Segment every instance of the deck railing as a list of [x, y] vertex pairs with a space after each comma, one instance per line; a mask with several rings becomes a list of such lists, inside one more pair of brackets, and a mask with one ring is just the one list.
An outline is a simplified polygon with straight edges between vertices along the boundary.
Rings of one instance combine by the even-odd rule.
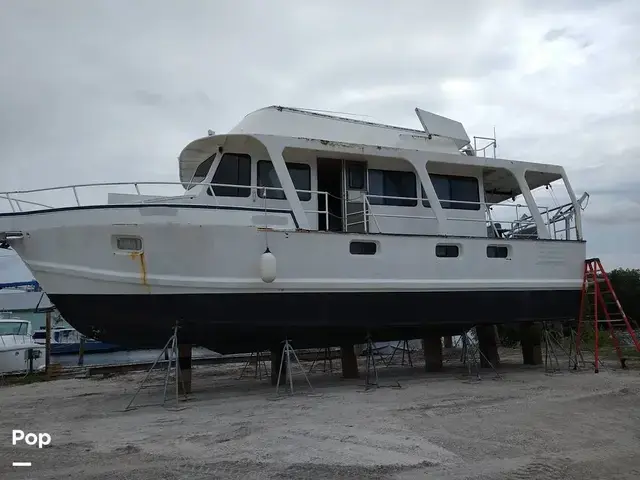
[[[180, 204], [184, 202], [220, 206], [248, 206], [237, 200], [252, 199], [250, 205], [265, 212], [290, 209], [287, 199], [269, 198], [265, 193], [269, 191], [283, 192], [282, 187], [273, 187], [195, 182], [113, 182], [80, 184], [0, 193], [0, 201], [4, 200], [12, 212], [33, 211], [67, 207], [108, 204], [92, 194], [89, 202], [83, 194], [87, 190], [109, 187], [126, 188], [128, 192], [110, 191], [106, 193], [128, 195], [117, 201], [118, 205], [160, 203]], [[453, 200], [440, 200], [449, 203], [476, 205], [486, 215], [473, 218], [456, 215], [456, 210], [444, 209], [447, 219], [454, 222], [473, 222], [485, 224], [487, 235], [502, 238], [538, 238], [537, 226], [526, 204], [471, 202]], [[360, 231], [369, 232], [372, 225], [381, 233], [403, 233], [398, 231], [382, 231], [381, 226], [383, 218], [437, 220], [433, 213], [418, 214], [386, 210], [387, 205], [380, 205], [371, 199], [381, 200], [412, 201], [421, 207], [423, 199], [419, 198], [362, 194], [360, 198], [349, 201], [362, 202], [362, 210], [344, 213], [342, 220], [347, 231], [360, 224]], [[555, 239], [575, 239], [577, 235], [573, 205], [569, 203], [553, 208], [537, 206], [551, 237]], [[299, 189], [297, 194], [310, 194], [311, 200], [315, 200], [316, 209], [304, 209], [305, 214], [311, 214], [324, 215], [324, 228], [329, 231], [329, 219], [336, 215], [328, 209], [329, 197], [335, 197], [324, 191]], [[250, 191], [248, 196], [242, 197], [219, 197], [215, 195], [214, 187], [236, 188]], [[175, 195], [145, 195], [142, 190], [150, 187], [175, 187]], [[44, 202], [54, 194], [66, 194], [67, 198], [54, 202]], [[196, 186], [203, 187], [197, 191], [190, 188]], [[324, 196], [324, 209], [319, 207]], [[303, 208], [309, 202], [303, 201]], [[190, 187], [184, 192], [185, 185]]]
[[[108, 204], [94, 194], [101, 188], [125, 187], [128, 191], [107, 191], [108, 194], [131, 195], [124, 201], [118, 201], [120, 205], [133, 204], [172, 203], [180, 204], [185, 202], [221, 206], [243, 206], [240, 202], [226, 201], [215, 195], [215, 187], [237, 188], [249, 191], [249, 195], [244, 197], [232, 197], [236, 199], [242, 198], [251, 198], [255, 207], [267, 212], [272, 211], [281, 211], [283, 207], [277, 204], [286, 200], [268, 198], [266, 192], [271, 191], [283, 192], [282, 188], [274, 187], [194, 182], [169, 182], [150, 181], [146, 182], [111, 182], [79, 184], [55, 187], [5, 192], [0, 193], [0, 201], [4, 200], [10, 211], [14, 213], [29, 211], [34, 211], [68, 207]], [[324, 196], [325, 209], [304, 209], [304, 213], [317, 214], [325, 214], [326, 229], [329, 225], [328, 192], [298, 189], [297, 194], [308, 194], [318, 200]], [[144, 187], [184, 187], [186, 184], [189, 188], [186, 192], [176, 188], [176, 195], [146, 195], [143, 191]], [[45, 203], [41, 198], [52, 197], [52, 194], [66, 194], [66, 198], [60, 198], [53, 203], [49, 202]], [[209, 191], [203, 195], [200, 191], [196, 193], [190, 188], [200, 186]], [[86, 196], [80, 195], [87, 190], [93, 190], [94, 195], [87, 201]]]
[[[487, 229], [487, 235], [499, 238], [538, 238], [537, 226], [527, 205], [523, 204], [493, 203], [450, 200], [441, 200], [441, 203], [453, 203], [479, 206], [471, 211], [484, 211], [484, 218], [466, 218], [456, 214], [454, 209], [444, 209], [448, 221], [482, 223]], [[363, 194], [361, 198], [362, 204], [362, 211], [347, 213], [345, 223], [347, 228], [363, 224], [365, 233], [370, 231], [370, 220], [375, 226], [378, 233], [401, 233], [396, 231], [385, 232], [380, 227], [380, 219], [386, 218], [430, 220], [438, 221], [434, 213], [424, 215], [393, 212], [385, 212], [385, 207], [391, 207], [395, 205], [381, 205], [371, 202], [372, 199], [416, 202], [418, 207], [424, 199], [415, 197], [406, 197]], [[543, 219], [545, 227], [549, 229], [550, 237], [554, 239], [563, 239], [568, 240], [577, 238], [577, 233], [573, 204], [569, 203], [552, 208], [536, 205]], [[358, 216], [362, 219], [351, 220], [354, 216]], [[497, 216], [495, 210], [499, 210]]]

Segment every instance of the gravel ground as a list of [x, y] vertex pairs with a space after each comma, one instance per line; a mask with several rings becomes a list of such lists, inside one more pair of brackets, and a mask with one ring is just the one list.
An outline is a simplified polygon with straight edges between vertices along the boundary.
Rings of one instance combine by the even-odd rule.
[[[517, 351], [501, 351], [504, 360], [500, 380], [489, 370], [483, 372], [481, 380], [466, 376], [463, 368], [451, 365], [438, 374], [425, 374], [419, 361], [414, 368], [399, 365], [380, 369], [380, 388], [365, 391], [362, 380], [342, 380], [338, 374], [322, 373], [321, 367], [309, 377], [315, 388], [310, 392], [301, 376], [294, 377], [296, 394], [276, 396], [268, 381], [248, 377], [237, 379], [242, 365], [200, 367], [193, 371], [194, 392], [178, 409], [145, 405], [162, 401], [162, 388], [145, 389], [133, 404], [142, 406], [130, 411], [124, 411], [143, 376], [142, 372], [104, 379], [71, 379], [0, 388], [0, 479], [56, 479], [72, 477], [79, 479], [381, 479], [576, 479], [589, 478], [628, 479], [640, 477], [640, 409], [637, 405], [640, 388], [640, 365], [624, 371], [609, 367], [595, 374], [589, 369], [545, 374], [543, 367], [522, 367]], [[51, 447], [11, 446], [11, 430], [51, 433]], [[32, 461], [32, 467], [11, 467], [11, 461]]]

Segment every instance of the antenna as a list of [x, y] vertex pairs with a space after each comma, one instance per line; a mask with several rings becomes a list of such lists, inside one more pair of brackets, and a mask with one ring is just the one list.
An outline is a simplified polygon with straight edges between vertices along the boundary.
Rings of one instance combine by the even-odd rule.
[[497, 141], [496, 132], [496, 128], [494, 124], [493, 128], [493, 132], [494, 134], [493, 138], [493, 142], [494, 158], [496, 158]]

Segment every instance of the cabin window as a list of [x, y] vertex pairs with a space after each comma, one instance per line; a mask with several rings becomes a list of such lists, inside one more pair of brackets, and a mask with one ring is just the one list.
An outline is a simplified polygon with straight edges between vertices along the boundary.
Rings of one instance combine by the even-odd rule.
[[[280, 189], [275, 191], [271, 189], [264, 191], [258, 189], [258, 194], [262, 199], [266, 194], [266, 198], [273, 199], [286, 199], [284, 191], [271, 161], [262, 160], [257, 162], [257, 185], [260, 187], [270, 187]], [[306, 164], [287, 162], [286, 165], [294, 186], [297, 191], [300, 201], [309, 201], [311, 198], [311, 174], [310, 165]]]
[[[413, 207], [417, 205], [417, 195], [416, 178], [413, 172], [370, 169], [368, 171], [369, 187], [368, 191], [370, 203], [376, 205], [401, 206]], [[380, 198], [382, 197], [405, 197], [403, 198]]]
[[117, 249], [121, 250], [130, 251], [135, 251], [137, 252], [142, 251], [142, 239], [139, 237], [118, 236], [116, 239], [116, 245]]
[[348, 179], [348, 188], [356, 190], [366, 190], [366, 164], [359, 162], [350, 162], [346, 165], [348, 165], [347, 175]]
[[192, 178], [187, 188], [188, 191], [195, 186], [203, 181], [206, 177], [211, 168], [213, 162], [217, 154], [213, 154], [208, 158], [198, 165]]
[[508, 258], [509, 250], [507, 246], [501, 245], [488, 245], [486, 251], [488, 258]]
[[437, 257], [455, 258], [459, 256], [459, 249], [458, 245], [438, 244], [440, 245], [436, 245], [435, 252]]
[[[235, 186], [213, 186], [213, 191], [216, 196], [227, 197], [248, 197], [250, 194], [250, 188], [240, 187], [245, 185], [248, 187], [251, 185], [251, 157], [246, 154], [225, 153], [222, 157], [211, 183], [216, 184], [233, 185]], [[210, 187], [207, 194], [212, 195]]]
[[375, 255], [377, 251], [377, 246], [376, 242], [364, 241], [351, 241], [349, 247], [350, 253], [356, 255]]
[[[480, 210], [479, 187], [478, 180], [474, 177], [450, 176], [430, 174], [430, 178], [443, 209], [472, 210]], [[429, 208], [430, 206], [425, 190], [422, 187], [423, 206]], [[477, 202], [475, 203], [459, 203], [461, 202]]]

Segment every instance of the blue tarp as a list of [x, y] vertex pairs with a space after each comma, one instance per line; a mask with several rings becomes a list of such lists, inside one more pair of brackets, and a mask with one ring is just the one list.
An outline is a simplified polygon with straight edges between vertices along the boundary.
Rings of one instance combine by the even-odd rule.
[[39, 289], [39, 285], [38, 282], [34, 281], [26, 281], [24, 282], [23, 282], [0, 283], [0, 289], [7, 288], [13, 288], [26, 287], [30, 286], [36, 288], [34, 289]]

